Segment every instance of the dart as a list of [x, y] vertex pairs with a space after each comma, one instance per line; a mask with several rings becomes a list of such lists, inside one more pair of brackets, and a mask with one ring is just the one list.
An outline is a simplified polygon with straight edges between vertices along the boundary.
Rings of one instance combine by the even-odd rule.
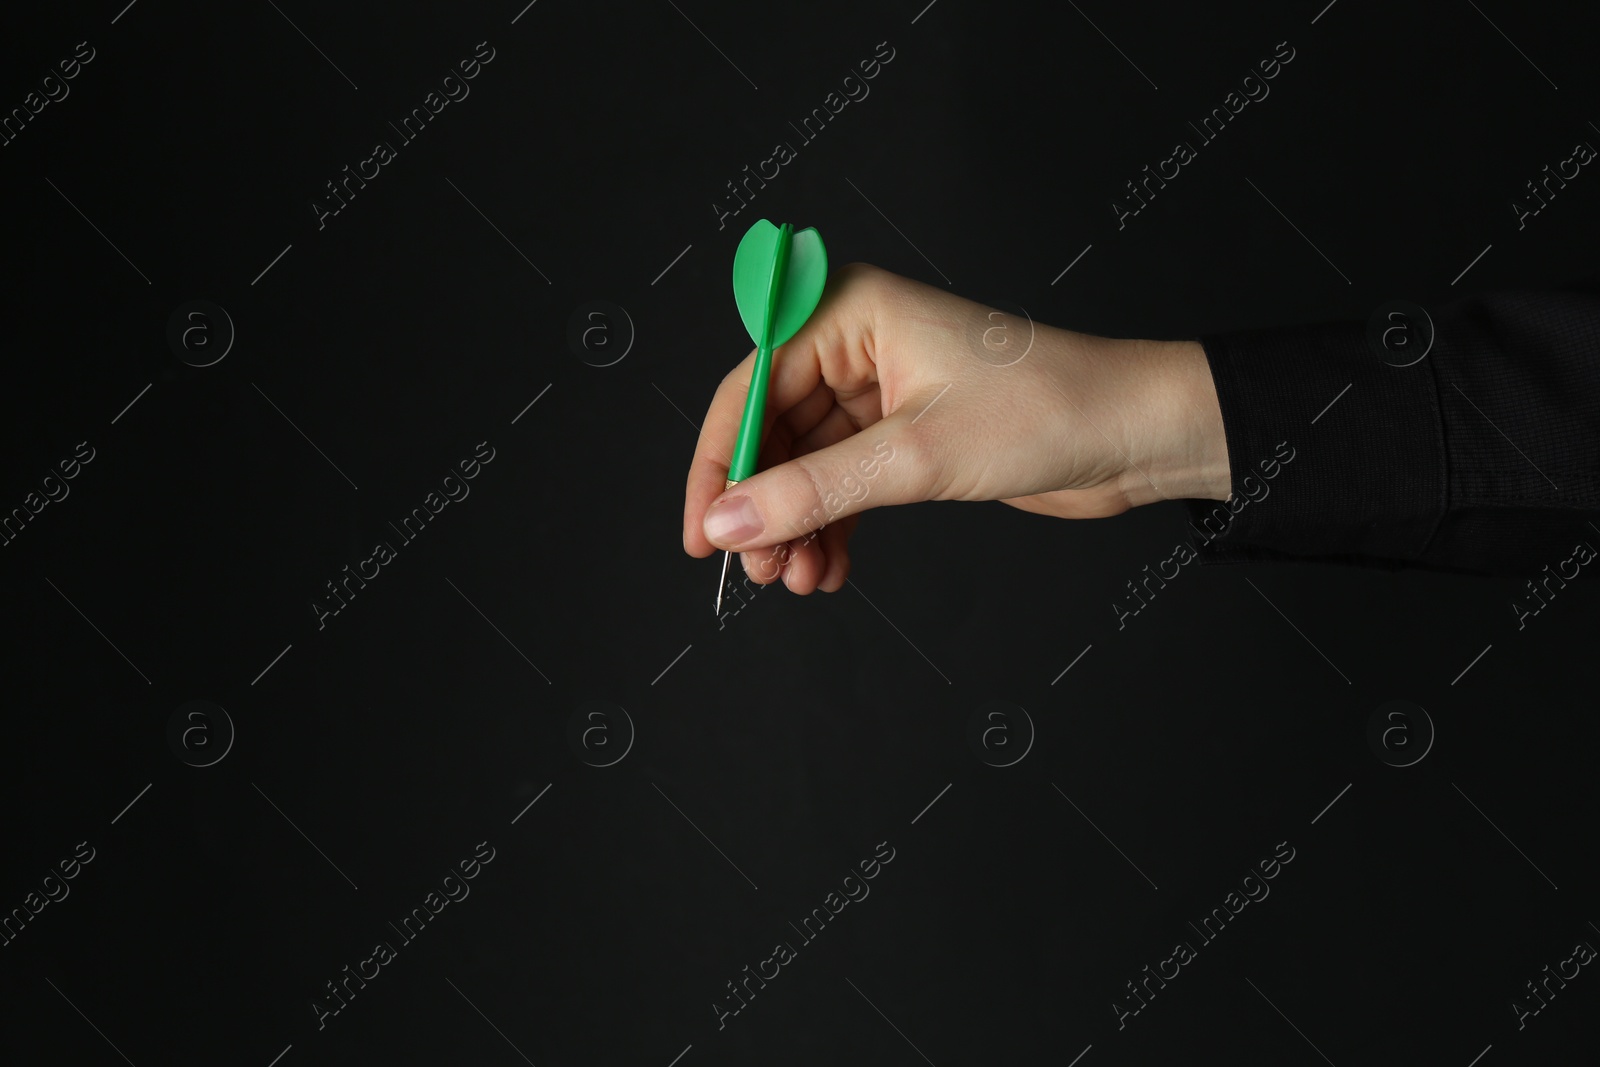
[[[755, 473], [774, 350], [791, 340], [819, 304], [827, 276], [826, 250], [819, 232], [813, 227], [796, 232], [791, 224], [775, 225], [764, 218], [754, 223], [741, 240], [735, 253], [732, 278], [736, 306], [757, 353], [724, 491]], [[719, 616], [732, 553], [726, 549], [714, 607]]]

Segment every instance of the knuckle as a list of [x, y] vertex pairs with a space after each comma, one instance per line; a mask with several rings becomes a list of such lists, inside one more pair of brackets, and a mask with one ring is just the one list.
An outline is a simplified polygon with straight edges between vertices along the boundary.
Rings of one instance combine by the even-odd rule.
[[824, 473], [814, 461], [803, 456], [791, 461], [797, 475], [795, 494], [801, 507], [796, 509], [796, 517], [792, 523], [791, 536], [805, 536], [833, 521], [834, 517], [827, 505], [827, 482]]
[[860, 291], [865, 295], [869, 296], [880, 291], [891, 276], [888, 271], [876, 265], [861, 261], [852, 261], [839, 268], [836, 273], [842, 288], [847, 287], [851, 292]]

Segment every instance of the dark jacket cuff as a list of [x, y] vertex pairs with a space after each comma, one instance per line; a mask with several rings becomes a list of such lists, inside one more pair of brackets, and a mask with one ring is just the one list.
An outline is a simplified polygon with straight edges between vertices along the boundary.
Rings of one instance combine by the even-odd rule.
[[1229, 502], [1185, 500], [1193, 540], [1202, 563], [1302, 559], [1396, 568], [1420, 559], [1446, 511], [1446, 457], [1437, 387], [1429, 359], [1402, 368], [1388, 364], [1369, 346], [1363, 324], [1342, 323], [1245, 331], [1200, 337], [1211, 370], [1224, 424], [1232, 485]]

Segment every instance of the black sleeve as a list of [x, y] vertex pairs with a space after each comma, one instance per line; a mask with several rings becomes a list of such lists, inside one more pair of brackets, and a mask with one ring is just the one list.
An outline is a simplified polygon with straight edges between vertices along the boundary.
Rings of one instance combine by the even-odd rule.
[[1297, 326], [1200, 337], [1212, 372], [1225, 428], [1233, 494], [1228, 502], [1186, 500], [1192, 539], [1202, 563], [1302, 560], [1384, 567], [1529, 575], [1600, 546], [1600, 289], [1589, 284], [1563, 292], [1494, 294], [1458, 300], [1433, 312], [1434, 341], [1426, 356], [1411, 365], [1369, 343], [1364, 322]]

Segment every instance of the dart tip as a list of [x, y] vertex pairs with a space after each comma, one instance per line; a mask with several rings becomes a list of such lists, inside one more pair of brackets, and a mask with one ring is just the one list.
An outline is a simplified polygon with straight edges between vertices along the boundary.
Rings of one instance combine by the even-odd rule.
[[725, 550], [724, 558], [715, 603], [715, 614], [720, 617], [724, 590], [726, 586], [729, 567], [731, 560], [731, 550]]

